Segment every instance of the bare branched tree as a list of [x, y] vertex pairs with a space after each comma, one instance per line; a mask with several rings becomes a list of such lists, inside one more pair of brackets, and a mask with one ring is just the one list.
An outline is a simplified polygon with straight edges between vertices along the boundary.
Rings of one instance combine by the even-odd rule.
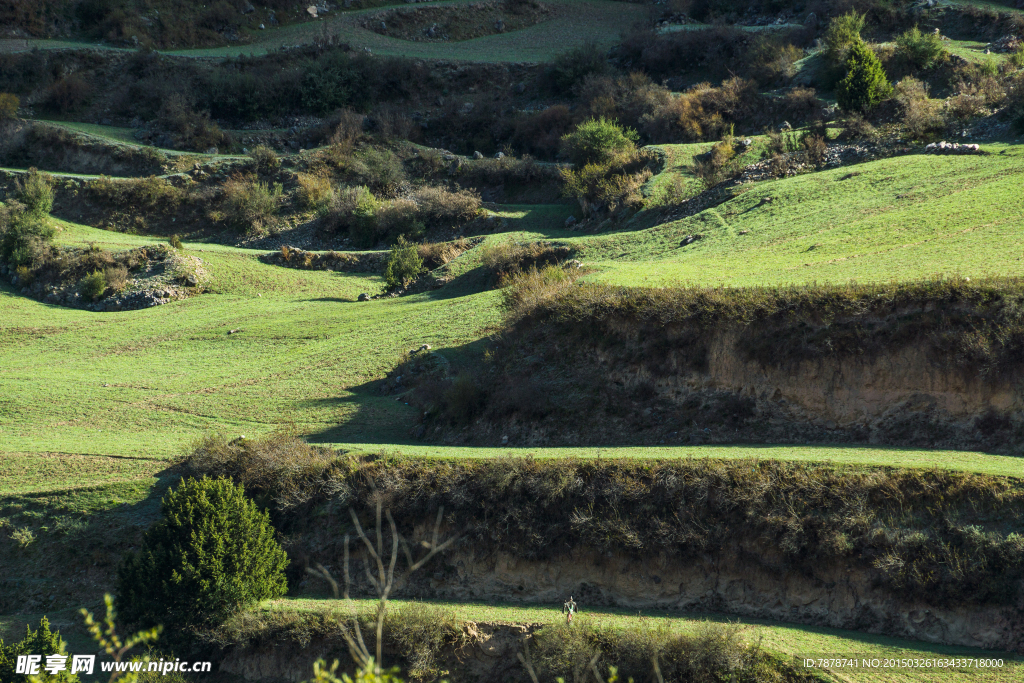
[[[375, 507], [375, 543], [365, 532], [356, 512], [350, 508], [350, 515], [359, 537], [365, 546], [371, 562], [365, 564], [366, 575], [378, 596], [376, 623], [375, 657], [366, 646], [357, 618], [353, 622], [352, 629], [339, 621], [342, 633], [348, 645], [352, 658], [360, 669], [373, 669], [378, 675], [381, 671], [383, 628], [387, 607], [387, 603], [394, 586], [395, 570], [401, 548], [407, 561], [407, 575], [417, 571], [436, 555], [451, 546], [459, 537], [452, 537], [439, 543], [439, 536], [444, 510], [443, 505], [438, 511], [430, 542], [423, 541], [420, 545], [426, 551], [419, 559], [415, 559], [409, 544], [399, 533], [390, 510], [384, 510], [380, 496], [376, 496]], [[344, 599], [349, 601], [351, 584], [350, 569], [350, 534], [344, 537]], [[307, 568], [308, 572], [325, 580], [331, 585], [335, 598], [339, 598], [339, 585], [330, 572], [320, 563], [314, 568]], [[389, 552], [385, 552], [382, 513], [390, 526], [391, 540]]]

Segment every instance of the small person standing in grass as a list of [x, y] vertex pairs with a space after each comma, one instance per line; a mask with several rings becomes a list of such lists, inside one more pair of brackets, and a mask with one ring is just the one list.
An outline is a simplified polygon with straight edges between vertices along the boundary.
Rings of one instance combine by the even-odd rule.
[[566, 601], [563, 605], [562, 613], [567, 615], [567, 624], [571, 624], [574, 615], [577, 610], [577, 605], [571, 595], [569, 601]]

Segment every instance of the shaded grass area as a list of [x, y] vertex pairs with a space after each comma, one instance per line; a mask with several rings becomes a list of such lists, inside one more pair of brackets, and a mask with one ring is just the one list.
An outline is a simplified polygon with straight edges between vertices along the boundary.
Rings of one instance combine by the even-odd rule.
[[[352, 436], [363, 435], [357, 440], [400, 438], [409, 425], [409, 408], [377, 394], [365, 385], [385, 373], [403, 351], [425, 342], [437, 347], [457, 347], [479, 337], [481, 329], [497, 320], [492, 292], [439, 301], [428, 295], [355, 304], [358, 293], [380, 291], [380, 275], [324, 272], [279, 268], [258, 262], [258, 252], [213, 245], [189, 245], [188, 253], [199, 256], [214, 274], [211, 293], [182, 302], [132, 313], [99, 314], [47, 305], [17, 295], [8, 285], [0, 289], [0, 357], [5, 368], [2, 429], [4, 450], [159, 456], [178, 454], [197, 436], [212, 430], [254, 436], [285, 427], [316, 434], [358, 417]], [[145, 238], [76, 227], [61, 234], [66, 244], [96, 240], [99, 245], [112, 247], [153, 243]]]
[[[966, 657], [1001, 657], [1009, 663], [1004, 671], [981, 674], [965, 670], [951, 671], [859, 671], [851, 676], [836, 672], [835, 680], [922, 682], [939, 681], [982, 681], [1000, 683], [1018, 680], [1021, 661], [1011, 654], [970, 648], [940, 645], [852, 631], [714, 614], [688, 613], [646, 609], [638, 610], [601, 607], [593, 610], [582, 604], [577, 624], [587, 622], [596, 626], [620, 629], [643, 627], [664, 628], [691, 634], [704, 623], [739, 624], [743, 640], [760, 643], [767, 649], [790, 657], [799, 656], [837, 657], [857, 654], [866, 657], [891, 658], [912, 658], [956, 655]], [[475, 603], [391, 600], [392, 608], [399, 609], [408, 604], [426, 604], [452, 612], [459, 620], [515, 624], [553, 624], [565, 620], [558, 605], [545, 605], [502, 603]], [[263, 603], [259, 609], [263, 614], [284, 611], [327, 613], [345, 609], [345, 603], [337, 600], [311, 597], [290, 597]], [[354, 611], [363, 612], [372, 609], [376, 602], [366, 599], [351, 600]]]

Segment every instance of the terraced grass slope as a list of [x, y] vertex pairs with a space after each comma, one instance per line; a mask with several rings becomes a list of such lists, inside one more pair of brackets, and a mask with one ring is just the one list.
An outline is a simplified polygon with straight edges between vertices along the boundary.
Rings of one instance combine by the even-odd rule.
[[[188, 246], [214, 274], [211, 294], [144, 311], [100, 314], [46, 305], [24, 297], [6, 285], [0, 290], [0, 363], [5, 369], [0, 410], [1, 451], [8, 453], [77, 453], [163, 457], [177, 454], [199, 435], [212, 431], [252, 436], [287, 427], [322, 443], [408, 443], [414, 409], [379, 394], [373, 382], [393, 366], [403, 351], [427, 342], [456, 363], [500, 322], [497, 292], [477, 290], [472, 276], [429, 294], [355, 304], [358, 293], [380, 291], [380, 275], [302, 271], [261, 264], [258, 252], [210, 244]], [[514, 231], [488, 240], [559, 238], [578, 249], [594, 280], [626, 285], [720, 284], [737, 285], [904, 280], [944, 273], [971, 276], [1019, 273], [1024, 255], [1022, 175], [1024, 147], [994, 144], [986, 157], [909, 156], [761, 183], [722, 205], [692, 217], [639, 231], [584, 236], [561, 229], [559, 207], [496, 207]], [[66, 224], [61, 241], [120, 249], [153, 242], [152, 238], [107, 232]], [[462, 255], [452, 272], [467, 274], [479, 266], [479, 247]], [[666, 175], [685, 173], [685, 163], [669, 164]], [[681, 248], [682, 237], [697, 234], [703, 239]]]
[[[1024, 235], [1019, 226], [1024, 209], [1024, 195], [1019, 190], [1024, 179], [1024, 146], [1000, 144], [987, 146], [990, 156], [956, 157], [910, 155], [757, 184], [727, 202], [691, 217], [644, 230], [566, 240], [580, 248], [581, 257], [597, 271], [590, 280], [625, 285], [667, 286], [693, 283], [747, 286], [828, 282], [903, 280], [953, 274], [972, 276], [1020, 273], [1024, 262]], [[683, 247], [680, 242], [688, 235], [701, 235], [701, 239]]]

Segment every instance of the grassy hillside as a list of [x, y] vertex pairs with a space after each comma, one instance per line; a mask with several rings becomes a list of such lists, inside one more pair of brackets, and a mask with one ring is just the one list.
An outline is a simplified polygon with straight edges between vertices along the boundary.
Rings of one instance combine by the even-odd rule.
[[[287, 427], [324, 442], [394, 443], [408, 440], [413, 409], [379, 394], [371, 383], [393, 367], [402, 352], [427, 342], [455, 361], [499, 322], [496, 293], [456, 284], [433, 293], [355, 304], [358, 293], [380, 291], [380, 275], [291, 270], [260, 263], [258, 252], [211, 244], [190, 244], [188, 250], [203, 259], [214, 276], [211, 294], [145, 311], [98, 314], [46, 305], [23, 297], [6, 284], [0, 292], [0, 357], [7, 371], [1, 408], [4, 451], [78, 453], [165, 457], [179, 452], [197, 436], [212, 431], [251, 435]], [[973, 277], [1020, 272], [1024, 241], [1018, 225], [1024, 202], [1018, 190], [1024, 166], [1024, 150], [1013, 145], [992, 145], [986, 157], [907, 156], [757, 184], [720, 206], [689, 218], [644, 230], [587, 236], [560, 227], [565, 209], [557, 207], [495, 207], [515, 232], [488, 240], [557, 238], [577, 248], [594, 281], [627, 285], [717, 284], [736, 285], [898, 280], [952, 273]], [[153, 238], [108, 232], [66, 224], [60, 241], [122, 249], [151, 243]], [[663, 176], [686, 176], [686, 158], [699, 145], [676, 151]], [[454, 274], [478, 268], [480, 248], [468, 251], [453, 266]], [[683, 248], [679, 240], [695, 233], [704, 238]]]
[[[945, 157], [914, 155], [849, 166], [787, 179], [759, 183], [724, 204], [687, 219], [670, 222], [642, 231], [573, 239], [585, 261], [598, 271], [587, 279], [616, 284], [666, 286], [690, 283], [734, 285], [766, 285], [794, 283], [903, 280], [940, 275], [960, 274], [973, 277], [1020, 272], [1024, 260], [1024, 234], [1019, 229], [1019, 217], [1024, 211], [1024, 196], [1018, 191], [1024, 174], [1024, 147], [997, 143], [986, 147], [993, 154], [982, 157]], [[703, 235], [702, 239], [685, 247], [679, 244], [687, 235]]]

